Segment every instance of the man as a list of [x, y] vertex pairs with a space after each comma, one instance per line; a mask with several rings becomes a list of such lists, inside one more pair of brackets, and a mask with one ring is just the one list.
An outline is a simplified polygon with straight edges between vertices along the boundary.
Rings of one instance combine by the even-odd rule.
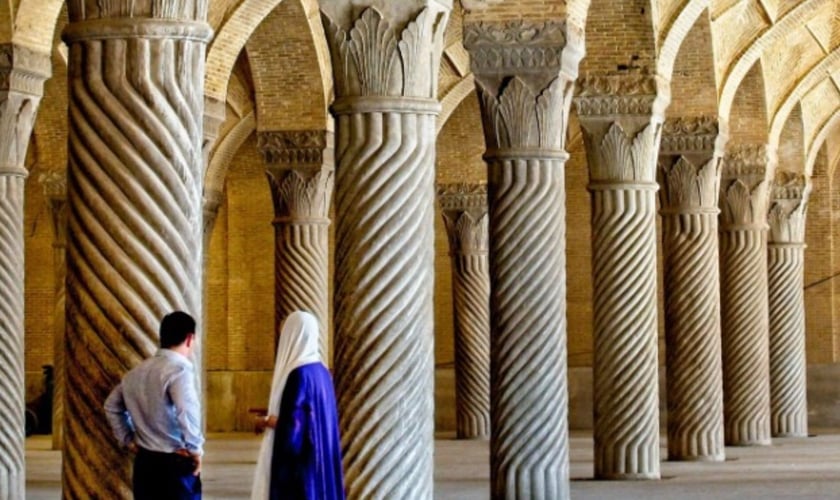
[[189, 358], [195, 345], [195, 320], [185, 312], [177, 311], [164, 316], [160, 326], [160, 349], [150, 358], [128, 372], [105, 400], [106, 414], [115, 436], [122, 446], [136, 453], [132, 483], [135, 500], [158, 499], [201, 500], [200, 474], [203, 438], [200, 419], [200, 408], [193, 365]]

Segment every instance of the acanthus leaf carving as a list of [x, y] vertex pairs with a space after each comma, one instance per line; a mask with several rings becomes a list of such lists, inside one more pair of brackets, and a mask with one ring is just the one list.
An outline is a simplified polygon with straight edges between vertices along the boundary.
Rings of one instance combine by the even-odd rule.
[[439, 60], [446, 15], [442, 13], [435, 13], [426, 8], [422, 9], [406, 27], [398, 31], [375, 7], [367, 7], [348, 31], [339, 26], [326, 14], [322, 12], [322, 20], [326, 31], [335, 73], [337, 97], [385, 96], [436, 99], [439, 64], [433, 64]]
[[778, 172], [771, 190], [770, 201], [770, 206], [768, 211], [769, 241], [773, 243], [804, 243], [805, 233], [805, 224], [807, 213], [807, 202], [809, 187], [806, 179], [802, 175], [783, 172]]
[[167, 20], [194, 21], [203, 21], [207, 19], [209, 0], [102, 0], [94, 3], [84, 0], [69, 0], [68, 5], [68, 11], [71, 22], [75, 22], [93, 19], [136, 18], [149, 18]]
[[306, 221], [326, 221], [332, 192], [333, 178], [332, 169], [326, 167], [311, 169], [301, 168], [269, 169], [265, 172], [270, 186], [275, 209], [275, 222]]
[[767, 212], [767, 184], [765, 180], [754, 184], [739, 178], [724, 180], [721, 185], [722, 193], [720, 198], [721, 212], [721, 229], [725, 230], [761, 226], [765, 225]]
[[673, 166], [660, 166], [660, 200], [663, 213], [678, 213], [685, 210], [696, 210], [700, 209], [717, 210], [719, 189], [718, 185], [720, 164], [718, 160], [712, 159], [698, 167], [684, 157], [680, 157]]
[[621, 125], [614, 121], [599, 142], [597, 137], [588, 137], [590, 133], [585, 131], [585, 136], [589, 138], [588, 142], [596, 141], [594, 155], [589, 157], [594, 158], [590, 168], [591, 179], [596, 182], [655, 182], [655, 162], [658, 146], [661, 125], [656, 123], [650, 123], [632, 137], [628, 136]]
[[475, 184], [458, 183], [439, 186], [438, 197], [450, 244], [450, 248], [453, 254], [471, 255], [487, 253], [489, 248], [489, 220], [486, 184]]

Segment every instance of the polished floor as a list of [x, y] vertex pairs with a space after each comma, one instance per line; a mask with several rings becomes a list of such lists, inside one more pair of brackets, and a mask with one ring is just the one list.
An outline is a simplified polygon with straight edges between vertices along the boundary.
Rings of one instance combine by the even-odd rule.
[[[727, 460], [722, 463], [691, 463], [663, 462], [661, 471], [663, 479], [656, 481], [596, 481], [592, 479], [592, 438], [585, 434], [573, 434], [571, 442], [571, 492], [574, 499], [721, 500], [730, 499], [840, 499], [840, 429], [815, 433], [814, 437], [803, 439], [777, 439], [770, 447], [727, 448]], [[489, 496], [488, 446], [486, 442], [438, 439], [435, 450], [435, 498], [439, 500], [486, 500]], [[209, 436], [203, 474], [204, 498], [210, 500], [244, 499], [248, 497], [259, 440], [253, 436], [245, 434], [217, 434]], [[51, 450], [49, 437], [34, 437], [27, 440], [27, 500], [52, 500], [60, 498], [60, 453]]]

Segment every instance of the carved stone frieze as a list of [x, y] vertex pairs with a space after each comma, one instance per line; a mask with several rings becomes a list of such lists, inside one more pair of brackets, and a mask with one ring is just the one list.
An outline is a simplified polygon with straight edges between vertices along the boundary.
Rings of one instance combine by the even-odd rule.
[[467, 23], [464, 27], [464, 46], [471, 54], [471, 68], [478, 76], [484, 73], [505, 74], [516, 74], [524, 72], [533, 72], [547, 69], [556, 75], [563, 62], [562, 54], [566, 44], [566, 25], [564, 21], [536, 21], [514, 20], [505, 22], [489, 22]]
[[798, 175], [791, 176], [784, 173], [779, 173], [771, 189], [769, 211], [768, 209], [769, 243], [798, 244], [803, 244], [805, 236], [805, 225], [807, 213], [807, 199], [809, 187], [804, 176]]
[[654, 76], [645, 74], [621, 74], [617, 75], [587, 74], [577, 79], [574, 102], [579, 115], [584, 116], [651, 114], [657, 94], [657, 84]]
[[724, 179], [735, 178], [748, 178], [755, 182], [764, 179], [767, 171], [768, 159], [766, 147], [765, 145], [748, 144], [735, 147], [728, 151], [725, 157], [723, 166], [722, 175]]
[[36, 51], [26, 47], [9, 43], [0, 45], [0, 92], [11, 91], [38, 97], [43, 96], [43, 82], [51, 76], [52, 62], [49, 54]]
[[459, 183], [440, 186], [438, 190], [438, 198], [441, 208], [449, 239], [450, 248], [452, 255], [483, 254], [488, 253], [488, 219], [487, 188], [486, 184], [471, 184]]
[[717, 211], [719, 187], [720, 161], [712, 160], [698, 167], [684, 157], [680, 157], [673, 166], [660, 165], [659, 171], [660, 181], [660, 204], [662, 208], [662, 213], [674, 213], [702, 209]]
[[267, 164], [294, 167], [312, 166], [317, 168], [326, 162], [332, 163], [333, 134], [325, 130], [288, 130], [284, 131], [262, 131], [257, 134], [257, 146]]
[[698, 155], [711, 156], [715, 149], [715, 144], [718, 134], [718, 126], [716, 117], [700, 116], [702, 117], [680, 117], [666, 120], [663, 124], [662, 137], [660, 147], [660, 155], [664, 156], [683, 155]]
[[322, 18], [328, 41], [333, 64], [337, 98], [380, 97], [412, 97], [424, 99], [436, 99], [439, 67], [444, 33], [448, 12], [426, 7], [417, 12], [405, 26], [401, 27], [398, 20], [388, 18], [375, 7], [367, 7], [355, 21], [349, 29], [345, 29], [328, 14], [322, 11]]

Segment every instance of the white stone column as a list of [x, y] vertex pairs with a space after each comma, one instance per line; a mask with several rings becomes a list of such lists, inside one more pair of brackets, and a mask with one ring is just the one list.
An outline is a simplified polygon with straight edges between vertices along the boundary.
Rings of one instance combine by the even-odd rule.
[[325, 130], [261, 131], [258, 135], [258, 146], [268, 166], [266, 173], [274, 204], [275, 248], [275, 339], [279, 338], [281, 324], [288, 315], [297, 310], [311, 312], [320, 322], [320, 349], [325, 360], [330, 360], [329, 337], [328, 277], [329, 267], [329, 210], [332, 197], [334, 177], [334, 146], [332, 133]]
[[661, 143], [659, 173], [664, 281], [667, 407], [667, 435], [668, 459], [673, 460], [721, 461], [725, 459], [723, 417], [723, 388], [721, 358], [720, 295], [718, 240], [718, 198], [720, 179], [720, 159], [713, 157], [718, 130], [716, 121], [708, 118], [678, 118], [665, 121]]
[[43, 92], [43, 83], [51, 71], [50, 57], [13, 44], [0, 45], [0, 158], [0, 263], [0, 337], [0, 500], [23, 499], [25, 487], [24, 448], [25, 426], [24, 326], [24, 185], [28, 173], [24, 164], [38, 105]]
[[470, 53], [481, 109], [487, 149], [491, 295], [491, 499], [564, 499], [569, 498], [567, 352], [566, 343], [565, 196], [564, 167], [568, 156], [565, 150], [566, 128], [581, 47], [567, 41], [568, 25], [560, 19], [539, 22], [475, 23], [464, 25], [464, 45]]
[[656, 168], [661, 129], [661, 118], [651, 115], [657, 87], [652, 77], [587, 75], [578, 81], [578, 95], [575, 100], [583, 131], [590, 171], [590, 189], [592, 196], [594, 399], [595, 477], [601, 479], [658, 479], [660, 474], [658, 390], [658, 363], [656, 233]]
[[768, 287], [771, 412], [771, 432], [773, 437], [808, 437], [808, 428], [806, 377], [806, 361], [804, 283], [805, 226], [809, 188], [804, 177], [787, 174], [779, 174], [772, 188], [768, 218], [769, 227], [768, 250]]
[[[93, 491], [101, 498], [116, 499], [130, 497], [130, 460], [112, 436], [102, 408], [103, 401], [124, 373], [157, 350], [160, 318], [172, 310], [183, 310], [202, 320], [202, 218], [204, 83], [205, 48], [212, 32], [206, 21], [207, 0], [96, 2], [74, 0], [67, 3], [70, 22], [63, 35], [70, 48], [68, 67], [69, 93], [68, 238], [67, 269], [67, 356], [74, 361], [67, 364], [67, 393], [63, 466], [63, 493], [65, 498], [89, 498]], [[203, 325], [198, 324], [199, 346], [203, 341]], [[203, 359], [195, 359], [198, 373]]]
[[439, 187], [438, 197], [447, 231], [452, 265], [453, 311], [455, 326], [456, 433], [459, 439], [490, 438], [490, 281], [489, 268], [487, 186], [482, 184], [448, 184]]
[[725, 441], [727, 445], [770, 445], [770, 395], [767, 272], [767, 219], [768, 191], [765, 173], [768, 167], [764, 146], [741, 146], [730, 150], [724, 161], [719, 204], [721, 209], [720, 222], [721, 312], [724, 390]]
[[385, 1], [324, 0], [320, 3], [335, 75], [336, 154], [335, 347], [334, 361], [347, 494], [349, 498], [380, 499], [406, 498], [429, 499], [433, 497], [433, 381], [434, 169], [438, 76], [444, 32], [452, 2], [425, 0]]
[[53, 245], [55, 285], [54, 331], [53, 348], [53, 387], [52, 410], [52, 446], [54, 450], [61, 450], [63, 445], [63, 419], [65, 396], [65, 348], [66, 338], [65, 334], [66, 326], [66, 284], [67, 210], [67, 194], [66, 171], [50, 171], [42, 175], [39, 180], [43, 184], [45, 194], [50, 211], [50, 219], [53, 230], [54, 241]]

